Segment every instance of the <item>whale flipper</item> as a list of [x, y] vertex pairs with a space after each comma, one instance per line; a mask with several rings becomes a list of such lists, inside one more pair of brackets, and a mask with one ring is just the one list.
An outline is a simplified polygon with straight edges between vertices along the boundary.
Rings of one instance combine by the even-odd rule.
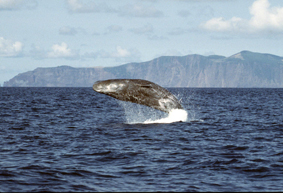
[[166, 89], [152, 82], [146, 80], [138, 79], [108, 79], [110, 80], [99, 81], [95, 82], [93, 86], [93, 90], [100, 93], [108, 95], [119, 100], [131, 102], [147, 106], [169, 113], [173, 109], [183, 109], [183, 108], [176, 97]]

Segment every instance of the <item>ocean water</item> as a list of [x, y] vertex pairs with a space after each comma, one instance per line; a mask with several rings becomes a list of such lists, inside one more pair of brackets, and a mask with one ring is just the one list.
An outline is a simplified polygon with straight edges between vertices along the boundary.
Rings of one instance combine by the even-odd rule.
[[[186, 113], [180, 112], [170, 117], [166, 114], [150, 108], [130, 103], [119, 101], [108, 96], [97, 93], [90, 88], [12, 88], [0, 87], [0, 191], [4, 192], [23, 191], [159, 191], [283, 191], [283, 89], [266, 89], [254, 88], [250, 89], [222, 88], [167, 88], [180, 99]], [[181, 123], [177, 118], [183, 119]]]

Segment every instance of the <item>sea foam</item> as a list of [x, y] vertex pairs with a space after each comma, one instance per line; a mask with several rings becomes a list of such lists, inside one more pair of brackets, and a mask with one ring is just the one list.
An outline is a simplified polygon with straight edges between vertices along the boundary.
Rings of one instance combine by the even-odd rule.
[[163, 123], [184, 122], [188, 121], [188, 113], [186, 110], [180, 109], [173, 109], [168, 113], [163, 112], [146, 106], [128, 102], [122, 101], [118, 101], [118, 102], [124, 110], [126, 122], [128, 124], [144, 124]]
[[188, 115], [187, 111], [186, 111], [182, 109], [172, 109], [169, 113], [167, 117], [159, 119], [153, 120], [150, 119], [143, 122], [144, 124], [159, 123], [165, 123], [182, 122], [186, 122], [187, 120]]

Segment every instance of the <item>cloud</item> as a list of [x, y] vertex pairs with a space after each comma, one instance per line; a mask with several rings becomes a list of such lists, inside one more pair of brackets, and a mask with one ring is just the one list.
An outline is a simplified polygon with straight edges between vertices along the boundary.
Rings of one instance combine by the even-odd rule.
[[74, 59], [78, 59], [79, 57], [78, 51], [74, 51], [67, 47], [69, 46], [64, 42], [62, 42], [60, 46], [60, 44], [54, 44], [52, 47], [52, 51], [48, 52], [46, 56], [48, 57], [46, 58], [57, 58]]
[[121, 47], [122, 46], [117, 46], [116, 49], [116, 51], [112, 52], [101, 52], [101, 57], [108, 58], [118, 58], [127, 57], [131, 55], [131, 54], [128, 50]]
[[23, 0], [0, 0], [0, 10], [12, 10], [19, 9], [23, 4]]
[[155, 34], [154, 33], [154, 29], [152, 25], [151, 24], [147, 24], [145, 25], [140, 27], [134, 28], [129, 29], [129, 31], [135, 34], [140, 35], [144, 35], [150, 40], [158, 41], [159, 40], [164, 40], [169, 39], [163, 36], [159, 36]]
[[0, 56], [5, 57], [17, 57], [21, 55], [23, 50], [23, 45], [22, 43], [18, 41], [14, 42], [10, 40], [5, 39], [2, 37], [0, 37]]
[[117, 46], [116, 48], [116, 52], [113, 52], [112, 55], [114, 57], [128, 57], [132, 54], [126, 49], [124, 49], [120, 46]]
[[141, 54], [140, 53], [137, 49], [132, 49], [134, 48], [128, 49], [124, 48], [120, 46], [116, 46], [116, 47], [114, 51], [106, 51], [102, 50], [94, 52], [88, 52], [84, 53], [81, 57], [81, 59], [88, 59], [86, 58], [95, 59], [100, 58], [113, 60], [117, 62], [135, 62], [140, 61]]
[[164, 14], [153, 6], [152, 5], [148, 6], [139, 3], [135, 4], [129, 4], [122, 6], [118, 8], [113, 8], [109, 6], [105, 3], [98, 4], [94, 1], [86, 0], [66, 0], [67, 5], [68, 9], [71, 13], [94, 13], [103, 12], [112, 13], [116, 13], [120, 16], [127, 17], [160, 17]]
[[77, 13], [84, 12], [92, 12], [96, 10], [96, 6], [93, 2], [88, 4], [84, 3], [83, 1], [77, 0], [67, 0], [68, 9], [72, 12], [79, 12]]
[[178, 13], [179, 16], [183, 17], [187, 17], [191, 15], [192, 14], [191, 11], [187, 10], [180, 10]]
[[116, 25], [111, 25], [107, 27], [106, 30], [105, 34], [114, 33], [119, 32], [123, 30], [122, 26]]
[[97, 4], [93, 1], [87, 0], [89, 1], [83, 0], [66, 0], [67, 4], [67, 6], [70, 12], [75, 13], [84, 13], [99, 12], [104, 11], [108, 12], [113, 11], [111, 8], [104, 3], [100, 4]]
[[249, 10], [252, 17], [248, 20], [241, 18], [237, 17], [233, 17], [227, 21], [223, 17], [213, 18], [204, 23], [200, 25], [200, 27], [209, 31], [224, 32], [235, 32], [248, 33], [253, 34], [251, 33], [268, 32], [283, 32], [283, 7], [270, 7], [270, 4], [268, 0], [256, 0], [252, 5]]
[[131, 28], [130, 31], [136, 34], [145, 34], [152, 33], [153, 31], [153, 26], [151, 24], [147, 24], [141, 27], [135, 28]]
[[134, 17], [159, 17], [163, 16], [163, 13], [155, 8], [156, 7], [151, 6], [147, 6], [140, 4], [130, 4], [120, 7], [119, 11], [119, 15], [121, 16]]
[[63, 59], [76, 60], [95, 59], [100, 58], [113, 59], [117, 62], [125, 62], [140, 61], [140, 52], [136, 49], [129, 49], [123, 48], [120, 46], [116, 46], [116, 47], [115, 51], [106, 51], [102, 50], [98, 51], [93, 51], [89, 50], [81, 54], [80, 55], [79, 50], [74, 50], [70, 49], [66, 43], [62, 42], [61, 44], [54, 44], [51, 48], [51, 50], [46, 51], [38, 46], [32, 45], [32, 49], [30, 51], [30, 56], [35, 59]]
[[33, 44], [30, 51], [30, 56], [35, 59], [40, 59], [57, 58], [72, 59], [72, 60], [80, 58], [79, 51], [77, 51], [71, 50], [65, 42], [60, 43], [62, 44], [56, 44], [52, 45], [51, 50], [47, 50], [43, 49], [39, 46], [37, 46]]
[[78, 33], [77, 29], [72, 27], [64, 26], [65, 27], [61, 27], [59, 30], [59, 34], [62, 35], [76, 35]]
[[180, 28], [179, 27], [177, 28], [172, 29], [170, 32], [167, 33], [170, 35], [181, 35], [186, 34], [190, 31], [188, 29]]
[[162, 36], [160, 36], [153, 34], [152, 35], [148, 35], [148, 39], [151, 40], [157, 41], [162, 40], [168, 40], [168, 38], [164, 36], [160, 35]]
[[33, 8], [37, 7], [37, 1], [35, 0], [0, 0], [0, 11], [3, 10], [17, 10], [22, 8], [25, 7], [29, 9], [33, 9]]
[[269, 4], [268, 0], [259, 0], [255, 1], [250, 9], [250, 12], [253, 16], [250, 21], [249, 21], [252, 26], [257, 29], [273, 29], [282, 31], [283, 29], [283, 7], [274, 7], [270, 8], [270, 4]]
[[214, 18], [208, 21], [204, 24], [202, 26], [203, 28], [212, 31], [225, 32], [232, 31], [239, 32], [245, 32], [247, 29], [248, 31], [248, 22], [243, 19], [236, 17], [231, 18], [231, 19], [226, 21], [224, 18], [220, 17], [218, 18]]
[[102, 58], [110, 58], [114, 59], [119, 62], [137, 61], [139, 60], [140, 56], [140, 52], [138, 50], [134, 49], [127, 49], [123, 48], [120, 46], [116, 46], [116, 50], [112, 52], [109, 52], [101, 51], [98, 53], [96, 54], [98, 55]]
[[89, 59], [94, 59], [101, 58], [113, 60], [117, 62], [131, 62], [136, 61], [134, 62], [140, 61], [141, 54], [140, 53], [137, 49], [133, 48], [129, 49], [124, 48], [120, 46], [116, 46], [115, 50], [114, 51], [110, 51], [98, 50], [99, 51], [86, 50], [82, 53], [80, 55], [80, 50], [74, 50], [70, 49], [66, 43], [62, 42], [61, 44], [56, 44], [52, 45], [51, 49], [47, 50], [43, 49], [38, 46], [32, 45], [29, 56], [35, 59], [40, 59], [38, 60], [47, 59], [60, 59], [77, 60], [81, 60], [83, 61]]

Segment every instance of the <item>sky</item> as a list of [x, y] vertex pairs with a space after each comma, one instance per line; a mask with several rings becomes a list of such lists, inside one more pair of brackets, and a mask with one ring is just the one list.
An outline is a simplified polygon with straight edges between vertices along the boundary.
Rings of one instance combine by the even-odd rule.
[[283, 0], [118, 0], [9, 0], [0, 0], [0, 85], [9, 80], [20, 73], [33, 70], [39, 67], [55, 67], [65, 65], [75, 67], [107, 67], [116, 66], [132, 62], [145, 62], [161, 56], [183, 56], [191, 54], [210, 55], [220, 55], [228, 57], [244, 50], [248, 50], [253, 52], [266, 53], [283, 56]]

